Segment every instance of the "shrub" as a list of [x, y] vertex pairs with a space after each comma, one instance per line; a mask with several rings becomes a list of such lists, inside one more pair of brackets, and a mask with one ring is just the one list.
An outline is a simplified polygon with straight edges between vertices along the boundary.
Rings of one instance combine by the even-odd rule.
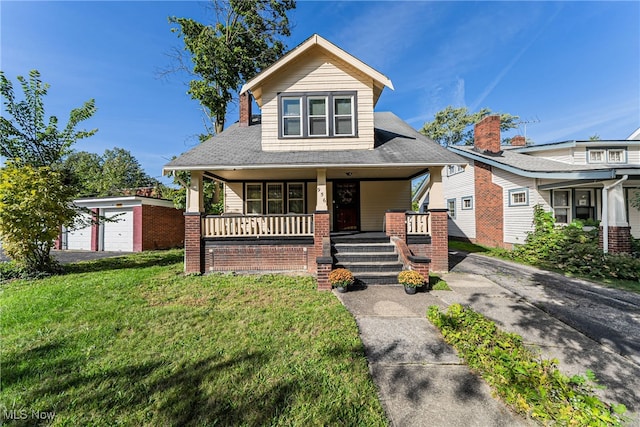
[[422, 274], [414, 270], [402, 270], [398, 275], [398, 282], [403, 285], [407, 287], [419, 287], [424, 284], [425, 280]]
[[452, 304], [446, 314], [441, 312], [437, 306], [429, 307], [427, 316], [432, 323], [440, 329], [445, 341], [454, 346], [470, 367], [478, 372], [505, 401], [518, 412], [531, 417], [544, 424], [561, 425], [620, 426], [625, 419], [622, 415], [627, 409], [622, 405], [608, 405], [593, 394], [595, 378], [592, 372], [587, 371], [586, 376], [567, 377], [557, 369], [557, 360], [543, 360], [525, 347], [522, 339], [519, 335], [499, 330], [494, 323], [480, 314], [458, 304]]
[[332, 270], [329, 275], [329, 281], [332, 287], [346, 287], [354, 283], [355, 278], [350, 270], [343, 268], [337, 268], [339, 269]]

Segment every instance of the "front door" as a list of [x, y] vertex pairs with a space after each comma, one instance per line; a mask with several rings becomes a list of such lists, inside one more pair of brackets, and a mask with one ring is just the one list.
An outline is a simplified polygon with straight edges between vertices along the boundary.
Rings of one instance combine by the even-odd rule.
[[355, 181], [339, 181], [334, 183], [334, 229], [337, 231], [357, 231], [359, 228], [359, 182]]

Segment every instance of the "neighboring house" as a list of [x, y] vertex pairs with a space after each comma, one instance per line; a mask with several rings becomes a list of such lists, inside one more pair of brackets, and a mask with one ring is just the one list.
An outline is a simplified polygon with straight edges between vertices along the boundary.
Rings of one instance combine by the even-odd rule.
[[540, 204], [546, 211], [553, 212], [557, 223], [566, 224], [575, 219], [599, 221], [601, 226], [609, 229], [608, 235], [601, 234], [601, 241], [605, 251], [626, 252], [630, 251], [630, 237], [640, 238], [640, 212], [628, 202], [637, 195], [640, 187], [640, 140], [622, 140], [570, 141], [539, 145], [526, 146], [523, 137], [515, 137], [510, 146], [500, 146], [500, 121], [498, 116], [489, 116], [476, 125], [474, 147], [457, 146], [448, 148], [468, 160], [468, 166], [449, 165], [443, 172], [444, 197], [449, 213], [449, 235], [493, 247], [510, 247], [514, 244], [524, 243], [527, 232], [532, 231], [533, 207]]
[[73, 230], [64, 229], [57, 243], [57, 249], [102, 251], [114, 251], [137, 252], [148, 250], [165, 249], [183, 246], [184, 236], [184, 216], [182, 211], [174, 208], [172, 201], [138, 196], [119, 196], [115, 197], [106, 197], [86, 198], [74, 200], [74, 204], [90, 211], [96, 215], [107, 219], [107, 221], [91, 221], [88, 214], [84, 215], [83, 221], [87, 226]]
[[[328, 288], [327, 275], [333, 265], [344, 265], [331, 257], [337, 240], [347, 234], [373, 232], [393, 241], [404, 268], [442, 270], [447, 270], [447, 241], [441, 230], [447, 224], [445, 206], [434, 205], [428, 214], [411, 216], [411, 180], [431, 171], [436, 193], [440, 190], [439, 172], [445, 164], [465, 164], [464, 160], [425, 137], [392, 113], [376, 113], [374, 108], [384, 88], [394, 88], [388, 78], [318, 35], [314, 35], [243, 86], [240, 98], [240, 121], [167, 164], [164, 172], [185, 170], [191, 173], [185, 229], [185, 272], [276, 270], [294, 270], [316, 273], [320, 289]], [[224, 183], [224, 214], [219, 216], [203, 216], [202, 179], [210, 179]], [[261, 116], [251, 115], [251, 94], [261, 110]]]

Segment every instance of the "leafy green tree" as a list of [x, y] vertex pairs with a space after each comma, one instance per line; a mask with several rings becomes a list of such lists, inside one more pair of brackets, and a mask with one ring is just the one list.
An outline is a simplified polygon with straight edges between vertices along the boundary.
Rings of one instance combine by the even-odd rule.
[[128, 150], [117, 148], [107, 149], [102, 156], [84, 151], [74, 152], [67, 157], [64, 163], [65, 167], [71, 171], [75, 179], [75, 185], [77, 189], [76, 197], [122, 195], [124, 190], [142, 187], [157, 187], [159, 182], [145, 173], [137, 159], [128, 151]]
[[[487, 116], [493, 114], [490, 109], [484, 108], [475, 113], [470, 113], [466, 107], [456, 108], [449, 106], [442, 110], [436, 113], [433, 121], [425, 123], [420, 132], [435, 141], [444, 146], [456, 145], [460, 144], [467, 145], [473, 145], [473, 125], [477, 123]], [[501, 114], [501, 132], [518, 127], [516, 123], [520, 116], [513, 116], [507, 113]]]
[[211, 0], [216, 18], [213, 24], [204, 24], [189, 18], [170, 17], [169, 22], [178, 26], [171, 29], [184, 41], [184, 49], [189, 55], [189, 61], [179, 60], [183, 64], [190, 62], [194, 68], [189, 72], [198, 77], [190, 81], [188, 93], [201, 104], [206, 115], [213, 125], [213, 129], [207, 125], [207, 134], [220, 133], [224, 128], [227, 107], [242, 84], [273, 63], [284, 53], [285, 45], [279, 38], [290, 35], [289, 22], [286, 13], [295, 7], [295, 0]]
[[93, 135], [97, 130], [75, 130], [79, 123], [92, 117], [96, 110], [94, 99], [89, 100], [81, 107], [71, 110], [67, 125], [59, 130], [57, 116], [50, 116], [46, 122], [43, 98], [47, 94], [49, 85], [42, 82], [38, 70], [31, 70], [28, 80], [21, 76], [17, 77], [24, 91], [24, 100], [16, 100], [12, 84], [0, 70], [0, 91], [4, 106], [0, 120], [0, 156], [6, 157], [6, 163], [0, 170], [0, 234], [5, 252], [28, 271], [50, 272], [55, 270], [55, 261], [51, 258], [50, 251], [62, 225], [71, 226], [79, 213], [72, 205], [74, 188], [69, 173], [62, 168], [62, 161], [76, 141]]
[[30, 274], [41, 272], [55, 272], [58, 266], [56, 262], [49, 254], [62, 225], [72, 227], [77, 212], [70, 203], [73, 193], [73, 187], [68, 184], [68, 176], [61, 170], [45, 166], [22, 165], [10, 159], [0, 171], [0, 237], [5, 253], [10, 257], [25, 271]]
[[51, 115], [46, 123], [43, 101], [43, 97], [47, 94], [50, 85], [42, 82], [38, 70], [31, 70], [27, 81], [22, 75], [17, 77], [22, 87], [24, 94], [24, 100], [17, 101], [14, 94], [13, 85], [6, 77], [4, 73], [0, 70], [0, 95], [2, 95], [4, 107], [8, 117], [0, 116], [0, 156], [34, 166], [51, 166], [59, 162], [69, 151], [71, 146], [78, 140], [91, 136], [96, 133], [97, 129], [88, 131], [75, 129], [79, 123], [92, 117], [96, 111], [94, 99], [85, 102], [83, 106], [72, 110], [67, 124], [62, 130], [58, 130], [58, 118]]

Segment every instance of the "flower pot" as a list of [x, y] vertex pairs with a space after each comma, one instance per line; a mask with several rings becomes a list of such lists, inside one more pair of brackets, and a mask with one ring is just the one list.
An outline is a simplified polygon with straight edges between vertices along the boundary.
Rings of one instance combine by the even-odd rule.
[[416, 294], [417, 290], [417, 287], [411, 286], [404, 286], [405, 293], [411, 295]]
[[343, 293], [347, 292], [347, 287], [345, 286], [337, 286], [336, 289], [338, 292]]

